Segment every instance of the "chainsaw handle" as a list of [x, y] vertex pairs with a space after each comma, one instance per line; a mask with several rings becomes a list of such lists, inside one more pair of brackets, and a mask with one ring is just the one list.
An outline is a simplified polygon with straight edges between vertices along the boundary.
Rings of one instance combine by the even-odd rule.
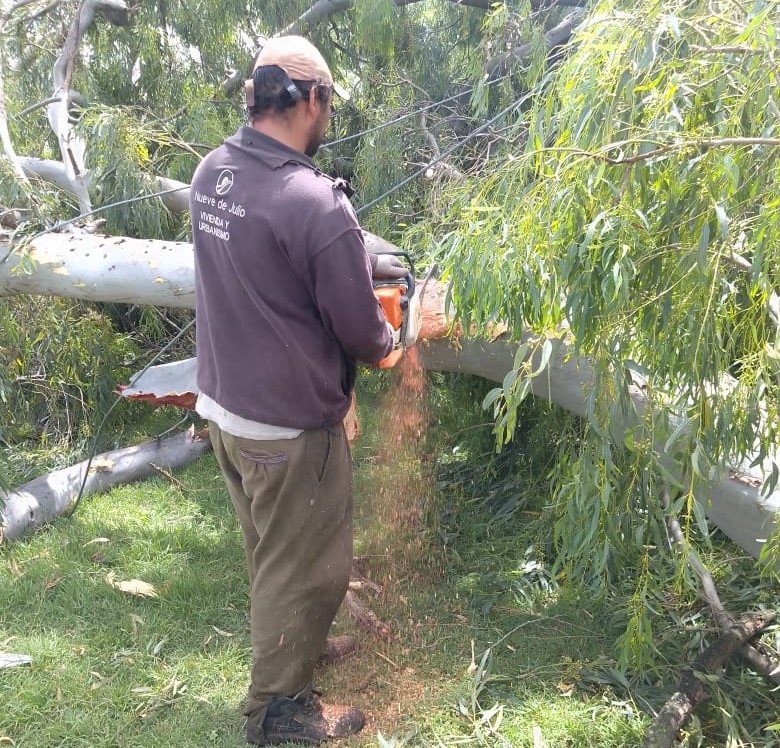
[[378, 251], [371, 254], [383, 254], [395, 256], [404, 258], [409, 266], [410, 270], [406, 273], [407, 291], [407, 295], [410, 299], [413, 296], [415, 288], [415, 280], [414, 265], [413, 261], [408, 253], [403, 251]]

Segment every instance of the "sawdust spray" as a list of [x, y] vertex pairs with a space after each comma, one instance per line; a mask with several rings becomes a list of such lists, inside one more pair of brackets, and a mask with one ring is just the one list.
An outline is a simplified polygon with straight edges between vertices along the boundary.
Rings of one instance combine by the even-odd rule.
[[425, 450], [428, 419], [426, 373], [421, 366], [416, 347], [407, 350], [393, 371], [392, 381], [381, 402], [384, 430], [382, 444], [377, 455], [377, 462], [387, 467], [392, 477], [382, 481], [379, 491], [378, 511], [382, 514], [381, 520], [395, 540], [394, 545], [397, 553], [403, 552], [404, 565], [408, 567], [420, 559], [420, 554], [426, 550], [424, 526], [430, 488]]

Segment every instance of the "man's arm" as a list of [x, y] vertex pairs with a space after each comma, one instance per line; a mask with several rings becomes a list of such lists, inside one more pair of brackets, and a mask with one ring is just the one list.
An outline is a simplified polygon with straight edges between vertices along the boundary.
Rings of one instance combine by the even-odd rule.
[[373, 291], [370, 256], [366, 252], [361, 232], [356, 228], [345, 232], [312, 259], [310, 269], [315, 299], [325, 327], [332, 333], [348, 356], [366, 363], [377, 363], [392, 350], [393, 340], [380, 305]]

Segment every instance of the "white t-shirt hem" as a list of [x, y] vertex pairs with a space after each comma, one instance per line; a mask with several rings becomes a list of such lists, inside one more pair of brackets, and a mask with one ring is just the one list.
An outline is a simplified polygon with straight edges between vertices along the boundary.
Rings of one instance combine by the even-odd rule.
[[214, 422], [223, 431], [237, 437], [258, 440], [296, 439], [303, 431], [293, 428], [276, 426], [246, 419], [227, 410], [201, 391], [196, 400], [196, 412], [203, 418]]

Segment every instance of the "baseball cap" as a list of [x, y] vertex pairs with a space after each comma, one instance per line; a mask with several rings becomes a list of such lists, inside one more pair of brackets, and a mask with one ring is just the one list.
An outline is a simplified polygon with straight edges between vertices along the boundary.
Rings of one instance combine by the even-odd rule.
[[[266, 41], [256, 59], [253, 71], [263, 66], [275, 65], [281, 68], [291, 80], [311, 81], [332, 87], [334, 92], [345, 101], [350, 98], [349, 93], [341, 86], [333, 81], [331, 72], [324, 58], [317, 48], [304, 37], [290, 35], [270, 38]], [[247, 82], [247, 104], [254, 100], [254, 87], [252, 79]]]

